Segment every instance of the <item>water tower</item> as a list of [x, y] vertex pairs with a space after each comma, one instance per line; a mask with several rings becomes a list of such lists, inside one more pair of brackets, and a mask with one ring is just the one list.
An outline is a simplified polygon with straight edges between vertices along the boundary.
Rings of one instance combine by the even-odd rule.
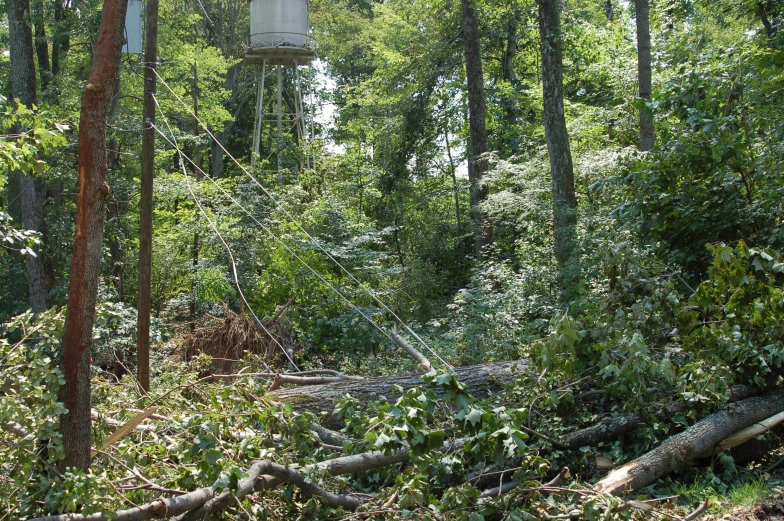
[[[299, 71], [299, 67], [309, 65], [315, 56], [315, 42], [309, 35], [309, 0], [250, 0], [250, 37], [244, 63], [257, 67], [258, 92], [255, 119], [252, 156], [252, 165], [256, 163], [259, 153], [264, 122], [277, 125], [277, 139], [276, 150], [279, 182], [283, 182], [284, 176], [283, 153], [286, 146], [283, 137], [285, 123], [287, 132], [295, 131], [298, 141], [304, 145], [308, 136]], [[277, 75], [276, 110], [264, 113], [264, 97], [265, 81], [274, 66]], [[284, 100], [284, 67], [292, 69], [291, 95]], [[313, 133], [312, 111], [310, 111], [310, 140]], [[305, 154], [305, 161], [310, 168], [310, 158]]]

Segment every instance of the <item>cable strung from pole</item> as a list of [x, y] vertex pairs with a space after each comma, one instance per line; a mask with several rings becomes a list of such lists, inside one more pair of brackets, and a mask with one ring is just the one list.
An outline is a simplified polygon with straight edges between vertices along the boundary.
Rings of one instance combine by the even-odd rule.
[[[188, 189], [195, 203], [204, 217], [227, 251], [231, 261], [235, 285], [242, 300], [256, 321], [263, 330], [281, 350], [296, 371], [300, 371], [298, 367], [284, 347], [270, 331], [265, 327], [248, 302], [240, 286], [239, 279], [234, 256], [230, 247], [209, 216], [198, 198], [193, 191], [184, 161], [182, 161], [185, 155], [178, 146], [175, 135], [169, 124], [168, 120], [162, 110], [158, 102], [157, 97], [153, 96], [156, 105], [172, 137], [173, 142], [165, 136], [158, 127], [151, 123], [150, 124], [159, 134], [177, 150]], [[192, 159], [187, 157], [188, 161], [193, 163]]]
[[[382, 328], [342, 293], [313, 268], [282, 240], [274, 234], [271, 229], [258, 220], [249, 210], [240, 203], [227, 191], [221, 186], [178, 147], [177, 143], [170, 140], [161, 130], [156, 128], [156, 130], [167, 143], [178, 151], [181, 158], [185, 158], [190, 163], [228, 198], [228, 199], [245, 213], [260, 227], [278, 243], [282, 246], [295, 258], [317, 277], [320, 281], [342, 298], [350, 307], [353, 310], [363, 317], [381, 333], [394, 343], [394, 339], [386, 330]], [[226, 248], [230, 249], [221, 236], [220, 238]]]
[[[448, 368], [454, 368], [447, 362], [434, 350], [388, 306], [382, 301], [325, 249], [317, 239], [312, 236], [260, 181], [247, 170], [224, 146], [213, 134], [191, 109], [158, 73], [154, 71], [158, 79], [183, 107], [201, 126], [210, 137], [221, 149], [264, 193], [291, 221], [310, 241], [314, 245], [320, 250], [370, 297], [393, 317], [407, 331], [423, 346]], [[392, 340], [390, 335], [385, 335]]]

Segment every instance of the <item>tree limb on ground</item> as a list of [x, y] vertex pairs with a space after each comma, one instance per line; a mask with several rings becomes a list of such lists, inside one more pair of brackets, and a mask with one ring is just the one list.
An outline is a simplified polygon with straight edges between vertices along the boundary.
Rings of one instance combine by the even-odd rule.
[[721, 442], [739, 431], [784, 411], [784, 388], [767, 395], [749, 398], [727, 406], [721, 410], [705, 418], [693, 426], [678, 434], [669, 438], [660, 446], [637, 459], [611, 472], [594, 486], [594, 490], [600, 493], [618, 493], [637, 490], [670, 473], [675, 471], [704, 454], [712, 452]]
[[[285, 384], [292, 384], [302, 386], [318, 385], [348, 381], [364, 381], [363, 377], [348, 376], [332, 370], [319, 370], [290, 374], [277, 374], [268, 392], [281, 388]], [[332, 376], [307, 376], [314, 374], [329, 374]]]
[[[601, 442], [614, 440], [622, 435], [636, 430], [638, 426], [646, 421], [647, 415], [640, 412], [636, 412], [613, 418], [608, 418], [597, 424], [580, 430], [565, 436], [562, 443], [567, 447], [572, 450], [587, 446], [594, 446]], [[679, 401], [670, 403], [654, 412], [655, 417], [662, 421], [668, 421], [677, 414], [687, 410], [688, 404]], [[736, 385], [731, 388], [729, 393], [732, 401], [742, 400], [754, 396], [757, 392], [754, 388], [743, 385]]]
[[[227, 491], [219, 494], [211, 487], [207, 487], [173, 498], [158, 498], [144, 505], [110, 514], [100, 512], [87, 515], [74, 513], [41, 517], [29, 521], [132, 521], [142, 521], [158, 518], [168, 518], [179, 516], [182, 521], [190, 519], [203, 519], [208, 512], [205, 507], [209, 503], [210, 511], [215, 512], [225, 507], [231, 502], [233, 495]], [[253, 492], [273, 489], [283, 483], [290, 483], [296, 485], [306, 494], [317, 495], [322, 497], [333, 506], [341, 506], [347, 509], [354, 509], [362, 503], [358, 498], [332, 493], [314, 484], [297, 470], [267, 461], [256, 461], [249, 469], [247, 478], [241, 480], [236, 496], [239, 500]], [[408, 447], [387, 455], [379, 451], [341, 457], [307, 466], [305, 470], [320, 470], [332, 476], [370, 470], [408, 461], [410, 457]]]

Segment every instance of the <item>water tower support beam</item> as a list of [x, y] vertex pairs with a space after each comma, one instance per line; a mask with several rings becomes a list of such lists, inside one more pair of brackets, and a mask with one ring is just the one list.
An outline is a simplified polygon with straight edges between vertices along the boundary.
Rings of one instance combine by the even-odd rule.
[[295, 59], [294, 63], [295, 101], [294, 99], [295, 110], [295, 120], [296, 130], [300, 145], [302, 148], [302, 155], [300, 161], [300, 170], [304, 169], [303, 160], [307, 155], [305, 148], [305, 135], [304, 114], [302, 108], [302, 97], [299, 71], [297, 62]]
[[257, 101], [255, 120], [252, 157], [251, 158], [251, 166], [255, 166], [260, 154], [260, 146], [263, 117], [264, 90], [265, 86], [266, 69], [267, 61], [263, 59], [262, 72], [260, 80]]

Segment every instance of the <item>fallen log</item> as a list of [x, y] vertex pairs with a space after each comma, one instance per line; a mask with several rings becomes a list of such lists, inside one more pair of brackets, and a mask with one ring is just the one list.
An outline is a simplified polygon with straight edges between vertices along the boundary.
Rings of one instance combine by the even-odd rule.
[[[309, 411], [319, 414], [331, 414], [336, 401], [347, 394], [363, 402], [375, 400], [385, 397], [390, 400], [398, 397], [393, 388], [398, 385], [405, 390], [418, 386], [426, 386], [421, 374], [367, 378], [363, 381], [347, 381], [304, 387], [279, 389], [267, 394], [270, 399], [289, 404], [298, 412]], [[512, 384], [520, 374], [527, 370], [529, 362], [525, 359], [511, 362], [499, 362], [454, 368], [458, 378], [466, 387], [468, 392], [481, 399], [501, 390], [507, 385]]]
[[675, 471], [704, 454], [710, 453], [724, 440], [744, 429], [784, 411], [784, 388], [767, 395], [749, 398], [727, 406], [721, 410], [705, 418], [686, 430], [665, 440], [660, 446], [637, 459], [612, 471], [594, 486], [594, 490], [600, 493], [608, 493], [617, 494], [623, 492], [637, 490], [670, 473]]
[[[594, 446], [602, 442], [615, 440], [624, 434], [634, 431], [647, 419], [648, 415], [638, 412], [634, 412], [622, 416], [607, 418], [599, 423], [564, 436], [562, 443], [569, 449], [574, 450], [587, 446]], [[679, 401], [670, 403], [653, 411], [653, 415], [660, 421], [670, 421], [676, 414], [687, 411], [688, 405]], [[736, 385], [731, 388], [729, 394], [732, 403], [753, 396], [758, 392], [755, 388], [743, 385]]]

